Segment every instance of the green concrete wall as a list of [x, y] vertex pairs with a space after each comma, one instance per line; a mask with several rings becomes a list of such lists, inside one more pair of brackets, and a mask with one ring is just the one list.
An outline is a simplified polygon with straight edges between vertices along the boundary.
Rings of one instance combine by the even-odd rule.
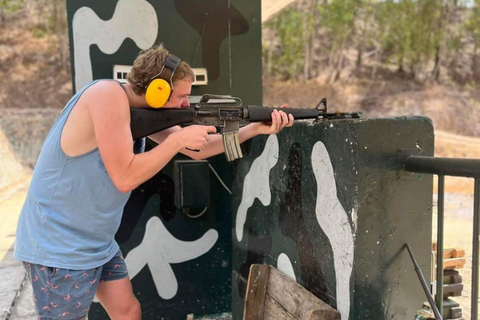
[[406, 148], [423, 155], [433, 155], [433, 129], [429, 119], [418, 117], [402, 118], [334, 121], [317, 124], [299, 123], [275, 136], [254, 138], [246, 147], [245, 157], [236, 164], [233, 176], [233, 272], [232, 287], [234, 319], [241, 319], [249, 267], [253, 263], [266, 263], [277, 267], [294, 278], [316, 295], [340, 311], [343, 319], [413, 319], [416, 310], [421, 307], [425, 297], [409, 257], [403, 246], [407, 242], [412, 246], [425, 275], [429, 280], [432, 213], [432, 176], [407, 173], [402, 169], [398, 151]]
[[192, 88], [192, 95], [201, 95], [205, 93], [226, 94], [242, 97], [244, 104], [261, 104], [262, 99], [261, 32], [261, 23], [260, 2], [253, 0], [164, 0], [160, 1], [128, 0], [119, 1], [113, 0], [96, 1], [92, 0], [67, 1], [72, 72], [75, 91], [92, 79], [111, 78], [114, 64], [131, 65], [140, 50], [163, 43], [168, 50], [188, 63], [194, 68], [206, 68], [208, 72], [209, 84]]

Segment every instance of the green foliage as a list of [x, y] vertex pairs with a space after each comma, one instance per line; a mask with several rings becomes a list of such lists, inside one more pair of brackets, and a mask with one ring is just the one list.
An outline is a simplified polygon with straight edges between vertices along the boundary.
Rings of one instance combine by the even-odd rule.
[[66, 10], [66, 2], [63, 0], [36, 0], [35, 3], [40, 16], [40, 19], [42, 26], [36, 26], [33, 28], [42, 28], [48, 33], [52, 33], [56, 34], [66, 32], [67, 23]]
[[474, 40], [478, 47], [479, 45], [480, 47], [480, 2], [476, 1], [471, 13], [470, 17], [466, 20], [465, 25], [465, 29], [470, 33]]
[[[302, 0], [298, 6], [285, 10], [266, 26], [277, 32], [282, 53], [272, 56], [272, 51], [268, 52], [269, 56], [269, 71], [291, 77], [298, 77], [303, 71], [309, 46], [304, 44], [317, 28], [321, 31], [314, 34], [321, 45], [315, 47], [317, 58], [307, 64], [308, 68], [319, 68], [319, 64], [328, 61], [328, 65], [337, 71], [342, 68], [346, 50], [353, 47], [357, 50], [357, 66], [362, 66], [363, 55], [369, 59], [378, 59], [377, 63], [386, 62], [394, 63], [398, 70], [409, 73], [416, 80], [427, 79], [433, 75], [437, 80], [439, 66], [447, 67], [450, 59], [454, 59], [459, 50], [472, 50], [466, 49], [465, 34], [469, 35], [469, 39], [473, 39], [475, 50], [480, 49], [480, 5], [478, 0], [473, 8], [466, 7], [464, 0], [325, 0], [318, 4], [314, 15], [306, 9], [298, 10], [309, 0]], [[318, 54], [324, 55], [318, 60]], [[311, 0], [317, 3], [320, 0]]]
[[31, 29], [31, 33], [34, 38], [42, 38], [46, 36], [47, 35], [47, 31], [43, 26], [39, 25], [40, 26], [36, 26]]
[[443, 41], [445, 36], [442, 12], [442, 0], [403, 0], [398, 2], [388, 1], [379, 7], [377, 18], [379, 22], [379, 28], [383, 31], [380, 39], [382, 48], [393, 61], [397, 61], [399, 69], [402, 71], [404, 66], [408, 66], [413, 73], [419, 71], [426, 62], [434, 58], [437, 49]]
[[337, 68], [342, 59], [340, 54], [342, 53], [347, 42], [349, 42], [351, 37], [354, 33], [354, 24], [359, 2], [355, 0], [332, 0], [332, 1], [324, 4], [320, 4], [317, 8], [320, 14], [321, 26], [325, 29], [327, 34], [331, 40], [328, 47], [330, 52], [329, 63]]
[[339, 45], [345, 37], [347, 37], [353, 30], [355, 15], [358, 6], [358, 2], [354, 0], [334, 0], [326, 4], [322, 4], [318, 6], [321, 18], [321, 26], [327, 29], [332, 36], [334, 35], [333, 42], [333, 46]]
[[304, 57], [303, 46], [304, 32], [301, 27], [305, 19], [305, 15], [294, 7], [290, 10], [285, 10], [270, 22], [266, 25], [269, 27], [277, 31], [282, 51], [281, 55], [275, 55], [271, 57], [272, 71], [273, 73], [280, 74], [287, 77], [293, 77], [297, 75], [302, 71], [303, 65], [303, 55]]
[[9, 15], [17, 13], [21, 10], [26, 2], [26, 0], [0, 0], [0, 10], [1, 10], [7, 15]]

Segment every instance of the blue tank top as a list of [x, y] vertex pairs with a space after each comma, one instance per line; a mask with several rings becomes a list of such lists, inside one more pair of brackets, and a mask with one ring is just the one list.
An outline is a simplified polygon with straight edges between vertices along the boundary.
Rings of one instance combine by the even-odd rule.
[[80, 97], [87, 88], [99, 80], [89, 84], [73, 96], [53, 125], [45, 141], [34, 170], [32, 180], [19, 218], [14, 251], [14, 258], [27, 262], [53, 267], [77, 270], [96, 268], [108, 262], [118, 251], [118, 244], [114, 241], [114, 236], [119, 227], [124, 207], [131, 193], [123, 193], [117, 190], [107, 172], [99, 152], [98, 148], [79, 156], [68, 157], [61, 148], [60, 139], [63, 128], [71, 111]]

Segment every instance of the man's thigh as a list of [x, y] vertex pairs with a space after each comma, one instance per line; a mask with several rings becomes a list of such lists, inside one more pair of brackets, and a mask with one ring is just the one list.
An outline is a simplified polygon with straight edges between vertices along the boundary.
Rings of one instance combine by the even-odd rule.
[[62, 269], [34, 264], [23, 263], [32, 284], [35, 306], [40, 320], [65, 319], [72, 320], [85, 319], [95, 294], [97, 290], [101, 274], [101, 268], [85, 270], [76, 270]]
[[99, 286], [96, 294], [99, 301], [106, 310], [111, 319], [139, 319], [141, 313], [138, 301], [133, 293], [131, 282], [129, 278], [125, 262], [123, 256], [119, 250], [116, 256], [103, 266], [102, 273]]

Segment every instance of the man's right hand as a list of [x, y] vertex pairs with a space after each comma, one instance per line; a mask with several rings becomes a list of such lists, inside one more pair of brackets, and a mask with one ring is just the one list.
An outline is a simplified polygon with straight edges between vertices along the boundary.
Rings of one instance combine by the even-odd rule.
[[187, 148], [193, 150], [200, 150], [204, 148], [207, 144], [210, 139], [209, 134], [217, 132], [215, 126], [191, 125], [175, 132], [171, 134], [176, 140], [182, 148]]

